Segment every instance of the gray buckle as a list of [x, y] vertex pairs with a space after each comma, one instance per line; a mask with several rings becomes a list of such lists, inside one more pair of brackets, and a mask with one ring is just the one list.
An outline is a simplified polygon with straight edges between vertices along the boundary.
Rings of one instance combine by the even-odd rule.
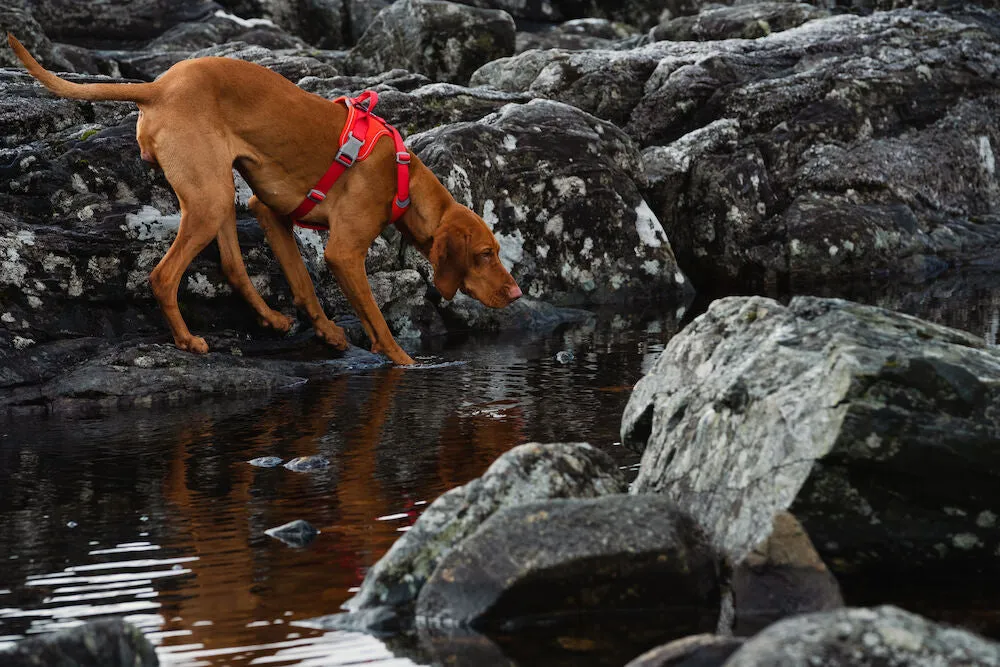
[[410, 197], [407, 197], [404, 201], [400, 201], [397, 196], [396, 200], [396, 204], [399, 208], [403, 209], [408, 207], [410, 204]]
[[317, 204], [322, 203], [326, 197], [324, 193], [315, 188], [308, 191], [307, 198]]
[[396, 163], [406, 165], [410, 164], [410, 154], [407, 152], [397, 152], [395, 155]]
[[351, 167], [357, 159], [359, 153], [364, 144], [364, 140], [356, 138], [351, 130], [348, 134], [347, 140], [339, 149], [335, 157], [335, 161], [347, 168]]

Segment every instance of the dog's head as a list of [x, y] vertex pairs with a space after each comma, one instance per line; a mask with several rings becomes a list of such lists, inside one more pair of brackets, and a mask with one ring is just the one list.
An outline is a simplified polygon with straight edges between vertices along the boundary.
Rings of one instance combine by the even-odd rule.
[[514, 279], [502, 264], [499, 257], [499, 243], [483, 220], [465, 206], [453, 206], [442, 216], [441, 223], [435, 232], [428, 256], [433, 267], [435, 287], [447, 299], [452, 299], [458, 289], [489, 307], [504, 308], [523, 294]]

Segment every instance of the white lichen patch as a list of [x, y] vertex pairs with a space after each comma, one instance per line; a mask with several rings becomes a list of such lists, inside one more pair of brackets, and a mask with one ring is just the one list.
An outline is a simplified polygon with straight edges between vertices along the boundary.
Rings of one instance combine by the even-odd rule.
[[679, 269], [674, 272], [674, 280], [676, 284], [680, 285], [684, 285], [687, 281], [687, 280], [683, 273]]
[[188, 277], [187, 287], [190, 292], [199, 296], [210, 298], [216, 297], [219, 291], [215, 285], [202, 273], [195, 273]]
[[667, 242], [666, 235], [658, 219], [645, 201], [641, 199], [639, 205], [635, 208], [636, 216], [635, 226], [641, 242], [648, 247], [659, 247]]
[[13, 232], [9, 232], [0, 237], [0, 284], [23, 286], [23, 282], [27, 274], [27, 267], [22, 259], [21, 255], [26, 246], [33, 246], [35, 242], [35, 234], [27, 229]]
[[1, 321], [7, 324], [12, 324], [17, 321], [13, 314], [9, 312], [4, 312], [0, 317], [0, 321]]
[[536, 253], [539, 257], [539, 258], [543, 259], [547, 258], [549, 250], [549, 246], [545, 244], [540, 243], [536, 245]]
[[548, 219], [545, 224], [544, 231], [546, 235], [554, 236], [558, 238], [563, 232], [563, 220], [561, 215], [557, 214]]
[[470, 207], [472, 206], [471, 183], [468, 173], [461, 165], [453, 165], [451, 170], [446, 179], [446, 185], [448, 190], [456, 200]]
[[659, 274], [660, 270], [660, 264], [658, 260], [652, 259], [654, 260], [648, 260], [644, 262], [641, 267], [644, 272], [651, 276], [655, 276]]
[[515, 229], [512, 234], [507, 234], [499, 233], [495, 235], [500, 245], [499, 257], [504, 266], [509, 270], [522, 261], [524, 256], [524, 237], [519, 229]]
[[952, 544], [957, 548], [963, 550], [970, 550], [977, 547], [981, 547], [984, 545], [975, 534], [969, 533], [960, 533], [952, 536]]
[[587, 193], [586, 184], [581, 178], [574, 176], [556, 177], [552, 179], [552, 183], [560, 197], [577, 196], [586, 196]]
[[997, 521], [997, 515], [991, 511], [987, 510], [984, 510], [976, 517], [976, 525], [985, 528], [991, 528], [995, 526]]
[[37, 342], [32, 339], [16, 335], [13, 338], [13, 345], [16, 350], [23, 350], [35, 344]]
[[143, 206], [137, 213], [126, 214], [126, 221], [121, 227], [128, 238], [139, 240], [171, 241], [176, 235], [180, 220], [180, 214], [163, 214], [158, 210], [150, 206]]
[[995, 156], [988, 136], [982, 135], [978, 138], [978, 151], [980, 160], [987, 172], [991, 175], [995, 175]]
[[496, 213], [496, 205], [492, 199], [489, 199], [484, 202], [483, 209], [482, 218], [491, 231], [495, 229], [495, 225], [500, 221]]
[[503, 148], [508, 151], [512, 151], [516, 150], [517, 146], [517, 138], [510, 134], [505, 134], [502, 143]]

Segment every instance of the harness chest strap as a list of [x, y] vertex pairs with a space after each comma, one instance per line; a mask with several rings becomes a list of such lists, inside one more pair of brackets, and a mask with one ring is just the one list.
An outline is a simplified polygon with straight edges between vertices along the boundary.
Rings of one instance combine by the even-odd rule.
[[[397, 178], [397, 191], [392, 203], [391, 223], [397, 221], [409, 207], [409, 171], [410, 155], [398, 130], [371, 112], [378, 99], [376, 91], [367, 91], [352, 99], [342, 97], [333, 101], [344, 103], [348, 111], [348, 117], [341, 135], [339, 148], [332, 164], [298, 207], [290, 215], [296, 224], [309, 229], [326, 230], [327, 226], [303, 222], [299, 220], [326, 198], [326, 194], [347, 169], [369, 156], [377, 141], [384, 136], [391, 136], [394, 144]], [[373, 136], [369, 136], [371, 119], [375, 119], [375, 131]]]

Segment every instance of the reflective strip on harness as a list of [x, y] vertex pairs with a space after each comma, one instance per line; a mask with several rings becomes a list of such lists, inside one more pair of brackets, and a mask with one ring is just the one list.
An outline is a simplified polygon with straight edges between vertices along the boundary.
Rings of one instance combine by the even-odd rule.
[[410, 155], [398, 130], [371, 112], [379, 99], [376, 91], [366, 91], [357, 97], [350, 99], [343, 97], [337, 98], [334, 103], [344, 103], [349, 114], [340, 137], [340, 146], [332, 164], [302, 202], [290, 215], [296, 225], [314, 230], [326, 230], [328, 225], [303, 222], [299, 220], [326, 198], [326, 194], [347, 169], [370, 155], [378, 140], [385, 136], [391, 136], [394, 144], [397, 178], [397, 191], [392, 203], [392, 212], [390, 222], [396, 222], [405, 212], [410, 203], [409, 194], [409, 171]]

